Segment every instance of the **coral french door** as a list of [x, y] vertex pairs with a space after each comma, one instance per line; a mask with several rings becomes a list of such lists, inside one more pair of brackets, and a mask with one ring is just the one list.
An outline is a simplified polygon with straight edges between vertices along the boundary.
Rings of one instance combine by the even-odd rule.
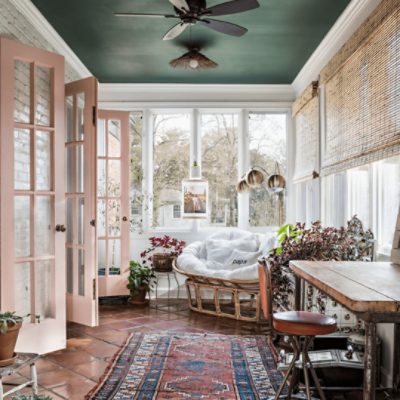
[[98, 322], [97, 277], [96, 268], [97, 262], [96, 219], [96, 165], [97, 81], [93, 76], [85, 79], [70, 83], [65, 86], [66, 126], [65, 144], [66, 176], [66, 260], [67, 320], [90, 326], [96, 326]]
[[98, 270], [99, 296], [110, 296], [125, 295], [129, 293], [126, 287], [129, 268], [129, 160], [129, 112], [99, 110], [98, 119], [97, 142], [97, 173], [98, 177], [97, 188]]
[[[21, 44], [5, 38], [0, 38], [0, 176], [0, 204], [1, 226], [0, 230], [1, 282], [1, 311], [15, 311], [20, 315], [30, 315], [23, 325], [17, 344], [17, 351], [44, 353], [64, 348], [66, 344], [65, 282], [65, 234], [58, 227], [65, 225], [65, 213], [63, 142], [64, 128], [64, 60], [62, 56]], [[35, 315], [40, 315], [40, 323], [35, 322]]]

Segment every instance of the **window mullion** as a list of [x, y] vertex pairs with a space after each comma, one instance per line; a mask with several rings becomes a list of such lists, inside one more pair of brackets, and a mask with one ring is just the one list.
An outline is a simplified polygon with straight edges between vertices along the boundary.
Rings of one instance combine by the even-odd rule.
[[[238, 126], [238, 181], [244, 175], [249, 168], [250, 159], [249, 148], [249, 136], [248, 132], [249, 126], [249, 115], [248, 110], [243, 109], [239, 111]], [[238, 193], [238, 227], [242, 229], [249, 229], [249, 195], [248, 191], [243, 193]]]
[[153, 213], [153, 157], [154, 148], [153, 144], [154, 138], [152, 112], [146, 108], [143, 112], [142, 134], [143, 140], [143, 150], [142, 154], [143, 176], [142, 186], [143, 194], [143, 201], [142, 208], [143, 224], [144, 232], [149, 231], [152, 225]]

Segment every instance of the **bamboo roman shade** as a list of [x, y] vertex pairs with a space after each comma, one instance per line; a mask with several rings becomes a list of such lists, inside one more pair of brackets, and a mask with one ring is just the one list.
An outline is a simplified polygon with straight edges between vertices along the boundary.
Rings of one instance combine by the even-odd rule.
[[322, 173], [326, 175], [384, 158], [400, 153], [400, 2], [396, 0], [384, 0], [370, 19], [366, 21], [321, 73], [321, 84], [325, 85], [326, 124], [322, 157]]
[[307, 179], [312, 179], [314, 171], [318, 170], [319, 142], [319, 112], [318, 89], [318, 82], [313, 82], [294, 103], [293, 108], [293, 114], [295, 122], [295, 138], [296, 144], [294, 177], [293, 179], [295, 183]]

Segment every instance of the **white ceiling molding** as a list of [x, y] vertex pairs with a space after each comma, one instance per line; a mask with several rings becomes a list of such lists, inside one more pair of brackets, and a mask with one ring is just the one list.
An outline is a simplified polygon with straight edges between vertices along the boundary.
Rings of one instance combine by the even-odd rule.
[[68, 45], [36, 7], [30, 0], [11, 0], [11, 2], [19, 12], [27, 18], [27, 19], [34, 27], [46, 40], [54, 49], [55, 51], [64, 56], [66, 61], [76, 72], [81, 78], [83, 78], [93, 75]]
[[100, 102], [110, 102], [114, 101], [125, 102], [145, 102], [160, 103], [173, 102], [177, 103], [196, 102], [255, 102], [294, 101], [294, 93], [291, 85], [240, 85], [218, 84], [99, 84], [99, 98]]
[[340, 16], [305, 64], [292, 83], [292, 87], [297, 97], [312, 81], [317, 80], [320, 72], [327, 63], [340, 49], [357, 29], [367, 18], [375, 8], [379, 5], [382, 0], [352, 0]]
[[168, 110], [174, 110], [178, 109], [182, 110], [189, 109], [195, 109], [199, 108], [203, 110], [210, 111], [216, 109], [222, 112], [236, 111], [238, 109], [245, 109], [253, 111], [264, 111], [284, 113], [291, 111], [293, 101], [267, 101], [263, 102], [251, 101], [246, 102], [242, 101], [231, 102], [210, 101], [172, 102], [168, 100], [163, 101], [151, 101], [147, 102], [141, 101], [99, 101], [98, 106], [100, 110], [110, 110], [133, 111], [149, 109], [168, 112]]

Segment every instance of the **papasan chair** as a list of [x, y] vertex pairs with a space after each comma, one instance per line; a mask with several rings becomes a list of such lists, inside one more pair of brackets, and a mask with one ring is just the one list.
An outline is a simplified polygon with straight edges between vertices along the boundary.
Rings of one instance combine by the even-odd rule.
[[189, 306], [191, 310], [211, 315], [246, 321], [259, 321], [261, 317], [260, 306], [258, 274], [258, 258], [267, 254], [276, 244], [276, 234], [272, 232], [268, 234], [258, 234], [234, 228], [225, 229], [210, 236], [205, 241], [197, 241], [188, 245], [174, 263], [174, 268], [177, 273], [187, 276], [185, 284], [187, 292]]

